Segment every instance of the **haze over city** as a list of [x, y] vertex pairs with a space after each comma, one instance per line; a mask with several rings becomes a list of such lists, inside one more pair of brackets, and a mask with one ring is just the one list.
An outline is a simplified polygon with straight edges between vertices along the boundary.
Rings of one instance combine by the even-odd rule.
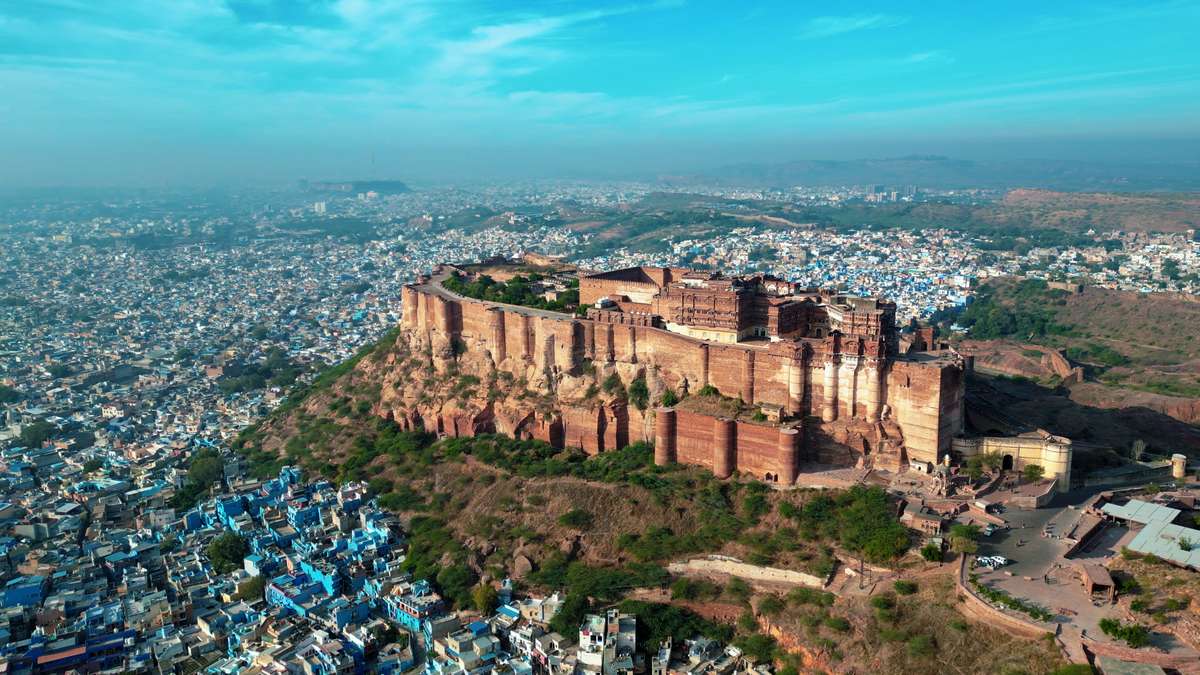
[[300, 178], [395, 176], [416, 180], [484, 178], [645, 177], [659, 173], [690, 174], [732, 163], [938, 154], [967, 159], [1194, 160], [1200, 150], [1200, 58], [1192, 43], [1200, 27], [1200, 5], [1194, 2], [853, 3], [836, 9], [782, 1], [745, 7], [701, 1], [503, 3], [339, 0], [210, 0], [103, 2], [33, 0], [0, 6], [0, 179], [8, 186], [85, 185], [178, 185], [290, 181]]

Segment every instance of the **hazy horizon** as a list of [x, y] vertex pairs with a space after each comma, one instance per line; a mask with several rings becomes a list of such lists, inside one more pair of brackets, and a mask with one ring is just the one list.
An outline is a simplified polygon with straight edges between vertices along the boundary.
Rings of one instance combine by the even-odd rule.
[[1191, 43], [1200, 26], [1200, 2], [1013, 4], [988, 8], [936, 2], [910, 7], [866, 3], [836, 13], [784, 3], [747, 9], [696, 1], [510, 3], [503, 10], [472, 2], [188, 0], [173, 3], [37, 0], [0, 7], [0, 186], [175, 186], [237, 183], [276, 184], [305, 179], [390, 177], [411, 182], [511, 178], [627, 178], [698, 173], [728, 164], [935, 154], [964, 159], [1032, 159], [1107, 162], [1194, 162], [1200, 155], [1200, 55]]

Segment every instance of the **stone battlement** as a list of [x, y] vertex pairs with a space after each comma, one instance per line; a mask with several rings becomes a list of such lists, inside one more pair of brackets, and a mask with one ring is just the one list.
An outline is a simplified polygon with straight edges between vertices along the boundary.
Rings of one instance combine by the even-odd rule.
[[[645, 321], [614, 322], [458, 297], [443, 287], [437, 274], [403, 289], [402, 328], [424, 344], [452, 353], [455, 348], [485, 355], [495, 369], [547, 383], [584, 373], [586, 363], [651, 374], [658, 388], [694, 393], [707, 386], [752, 405], [779, 406], [790, 429], [711, 419], [689, 419], [696, 413], [639, 411], [629, 406], [603, 405], [592, 411], [564, 410], [559, 417], [506, 421], [495, 415], [448, 427], [438, 419], [431, 428], [455, 435], [489, 429], [582, 447], [590, 452], [619, 448], [623, 443], [661, 439], [660, 452], [672, 452], [677, 461], [709, 466], [719, 475], [741, 470], [791, 483], [804, 450], [804, 418], [819, 418], [821, 426], [853, 427], [863, 452], [879, 450], [872, 443], [897, 449], [902, 444], [909, 458], [936, 462], [962, 429], [964, 381], [962, 360], [952, 353], [895, 356], [883, 340], [834, 332], [819, 339], [719, 343], [685, 336]], [[659, 283], [638, 278], [629, 283]], [[672, 432], [668, 417], [676, 419]]]

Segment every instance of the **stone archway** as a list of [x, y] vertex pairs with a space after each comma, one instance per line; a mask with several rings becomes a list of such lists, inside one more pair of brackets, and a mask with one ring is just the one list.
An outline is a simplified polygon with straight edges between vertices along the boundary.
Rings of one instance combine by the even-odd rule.
[[1008, 471], [1014, 469], [1014, 457], [1010, 454], [1004, 454], [1002, 462], [1002, 470]]

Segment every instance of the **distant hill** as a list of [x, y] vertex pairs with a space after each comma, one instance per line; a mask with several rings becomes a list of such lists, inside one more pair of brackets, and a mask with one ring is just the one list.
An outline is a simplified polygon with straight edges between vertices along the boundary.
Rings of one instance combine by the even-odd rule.
[[892, 186], [911, 185], [939, 189], [984, 188], [1000, 189], [1032, 186], [1054, 190], [1127, 191], [1157, 190], [1188, 191], [1200, 189], [1200, 162], [1155, 163], [1070, 161], [1064, 160], [968, 160], [934, 156], [910, 156], [890, 159], [828, 160], [801, 160], [775, 164], [747, 163], [724, 166], [704, 173], [704, 177], [732, 183], [766, 186], [879, 184]]

